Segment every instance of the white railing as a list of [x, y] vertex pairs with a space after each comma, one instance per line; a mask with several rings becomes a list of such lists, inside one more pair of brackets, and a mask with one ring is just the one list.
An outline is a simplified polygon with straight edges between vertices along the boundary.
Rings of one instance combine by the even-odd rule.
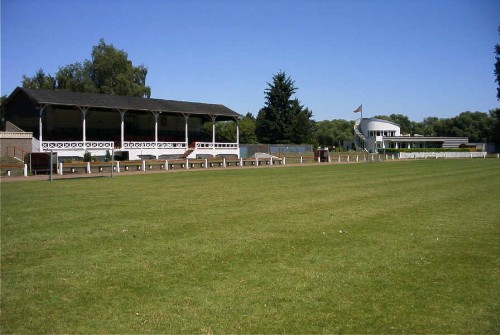
[[184, 142], [124, 142], [123, 145], [123, 149], [156, 149], [156, 148], [160, 149], [181, 148], [186, 148], [186, 143]]
[[101, 149], [107, 149], [111, 150], [114, 146], [114, 142], [90, 141], [85, 142], [81, 141], [42, 141], [42, 151], [53, 150], [78, 150]]
[[0, 132], [0, 138], [6, 138], [4, 139], [10, 138], [8, 139], [14, 138], [18, 139], [22, 138], [26, 139], [28, 138], [32, 138], [33, 134], [32, 132]]
[[[215, 143], [215, 148], [218, 149], [237, 149], [238, 147], [238, 143]], [[214, 148], [214, 143], [212, 142], [196, 142], [196, 148], [199, 149], [210, 149]]]
[[399, 152], [399, 159], [416, 159], [437, 158], [486, 158], [486, 152]]

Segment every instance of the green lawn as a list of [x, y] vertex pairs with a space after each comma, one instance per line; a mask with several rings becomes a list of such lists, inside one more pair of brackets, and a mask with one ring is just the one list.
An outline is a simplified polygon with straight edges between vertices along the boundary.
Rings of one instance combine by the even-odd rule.
[[206, 170], [54, 181], [10, 182], [1, 184], [1, 333], [385, 333], [500, 333], [500, 159], [466, 159], [461, 160], [438, 160], [242, 169]]

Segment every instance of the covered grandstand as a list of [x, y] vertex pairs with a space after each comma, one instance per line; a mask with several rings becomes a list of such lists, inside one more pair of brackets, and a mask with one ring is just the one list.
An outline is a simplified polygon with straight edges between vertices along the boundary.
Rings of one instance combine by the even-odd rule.
[[[32, 133], [34, 138], [32, 152], [57, 152], [59, 157], [82, 158], [86, 151], [95, 156], [104, 156], [107, 151], [114, 151], [116, 155], [130, 159], [153, 158], [193, 158], [222, 156], [239, 157], [239, 121], [241, 115], [223, 105], [181, 101], [89, 93], [73, 92], [63, 90], [29, 89], [17, 87], [3, 105], [6, 120], [23, 130]], [[214, 123], [224, 121], [236, 122], [236, 142], [230, 142], [217, 136]], [[210, 122], [212, 126], [211, 135], [202, 129], [205, 122]]]

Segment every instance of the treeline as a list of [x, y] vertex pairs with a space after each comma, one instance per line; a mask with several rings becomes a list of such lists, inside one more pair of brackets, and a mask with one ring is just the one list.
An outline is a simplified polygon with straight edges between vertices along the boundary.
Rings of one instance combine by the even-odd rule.
[[[451, 137], [468, 137], [470, 142], [485, 143], [500, 143], [500, 109], [493, 109], [487, 113], [478, 111], [474, 112], [466, 111], [454, 117], [450, 118], [427, 117], [421, 122], [412, 121], [406, 116], [399, 114], [392, 114], [388, 116], [382, 115], [373, 116], [376, 118], [388, 120], [399, 124], [401, 129], [402, 134], [414, 135], [435, 136], [440, 137], [444, 136]], [[312, 142], [307, 142], [316, 146], [341, 147], [345, 141], [352, 141], [354, 137], [354, 133], [353, 129], [355, 120], [333, 119], [335, 120], [314, 121]], [[255, 117], [249, 113], [240, 121], [240, 143], [257, 143], [261, 142], [255, 131], [257, 127]], [[236, 132], [234, 123], [229, 122], [216, 124], [216, 134], [223, 139], [231, 141], [235, 140]], [[211, 127], [207, 127], [207, 131], [211, 131]]]
[[[295, 94], [298, 89], [290, 76], [280, 70], [267, 85], [264, 91], [265, 97], [265, 104], [258, 112], [256, 117], [249, 112], [239, 122], [240, 143], [251, 143], [312, 144], [316, 146], [333, 146], [340, 147], [344, 142], [354, 140], [353, 121], [339, 119], [320, 121], [315, 121], [311, 110], [301, 104]], [[126, 52], [106, 43], [101, 39], [97, 45], [93, 46], [90, 59], [60, 67], [54, 77], [40, 69], [31, 77], [24, 75], [22, 81], [22, 87], [40, 89], [38, 88], [61, 89], [79, 92], [89, 92], [131, 96], [150, 97], [152, 89], [146, 85], [147, 68], [143, 65], [135, 66], [130, 61]], [[401, 114], [379, 115], [374, 117], [395, 122], [400, 126], [402, 134], [432, 136], [468, 137], [470, 142], [479, 142], [500, 143], [500, 109], [492, 109], [489, 113], [466, 111], [453, 118], [426, 117], [422, 122], [411, 121], [407, 116]], [[236, 126], [234, 122], [217, 122], [216, 127], [216, 137], [218, 141], [236, 141]], [[211, 137], [212, 127], [211, 123], [206, 123], [201, 130]], [[4, 127], [4, 110], [0, 107], [0, 130]], [[0, 97], [0, 103], [5, 102], [6, 96]], [[497, 69], [500, 61], [497, 57]]]

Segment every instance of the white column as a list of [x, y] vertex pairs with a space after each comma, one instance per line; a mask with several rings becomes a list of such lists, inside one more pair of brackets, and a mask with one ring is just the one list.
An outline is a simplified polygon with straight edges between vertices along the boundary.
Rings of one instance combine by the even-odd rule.
[[185, 144], [187, 149], [189, 146], [188, 129], [188, 122], [189, 114], [181, 114], [184, 116], [185, 120]]
[[43, 150], [42, 148], [43, 136], [43, 119], [42, 121], [43, 112], [47, 105], [42, 105], [44, 106], [39, 107], [39, 136], [40, 152], [44, 151]]
[[40, 151], [42, 151], [42, 140], [43, 126], [42, 117], [42, 113], [43, 107], [40, 111], [39, 120], [39, 135]]
[[82, 112], [82, 121], [83, 133], [82, 140], [84, 143], [84, 148], [86, 148], [86, 119], [85, 112]]
[[240, 137], [239, 128], [239, 121], [237, 118], [236, 125], [236, 140], [238, 153], [238, 157], [240, 157], [240, 153], [239, 146], [240, 142], [239, 137]]
[[211, 116], [212, 122], [212, 148], [213, 156], [215, 157], [216, 154], [215, 149], [215, 124], [216, 116]]
[[239, 119], [236, 119], [236, 141], [238, 149], [239, 147], [239, 136], [240, 138], [239, 129]]
[[160, 114], [160, 112], [153, 112], [155, 121], [155, 146], [157, 149], [158, 137], [158, 121]]
[[86, 149], [86, 115], [89, 109], [89, 107], [82, 107], [78, 106], [78, 109], [81, 111], [82, 115], [82, 129], [83, 133], [82, 136], [82, 140], [84, 144], [84, 149]]
[[124, 132], [125, 130], [124, 121], [126, 110], [118, 110], [120, 114], [121, 119], [120, 134], [121, 147], [123, 150], [124, 144]]
[[154, 112], [155, 126], [155, 155], [157, 159], [158, 157], [158, 122], [160, 114], [160, 112]]

